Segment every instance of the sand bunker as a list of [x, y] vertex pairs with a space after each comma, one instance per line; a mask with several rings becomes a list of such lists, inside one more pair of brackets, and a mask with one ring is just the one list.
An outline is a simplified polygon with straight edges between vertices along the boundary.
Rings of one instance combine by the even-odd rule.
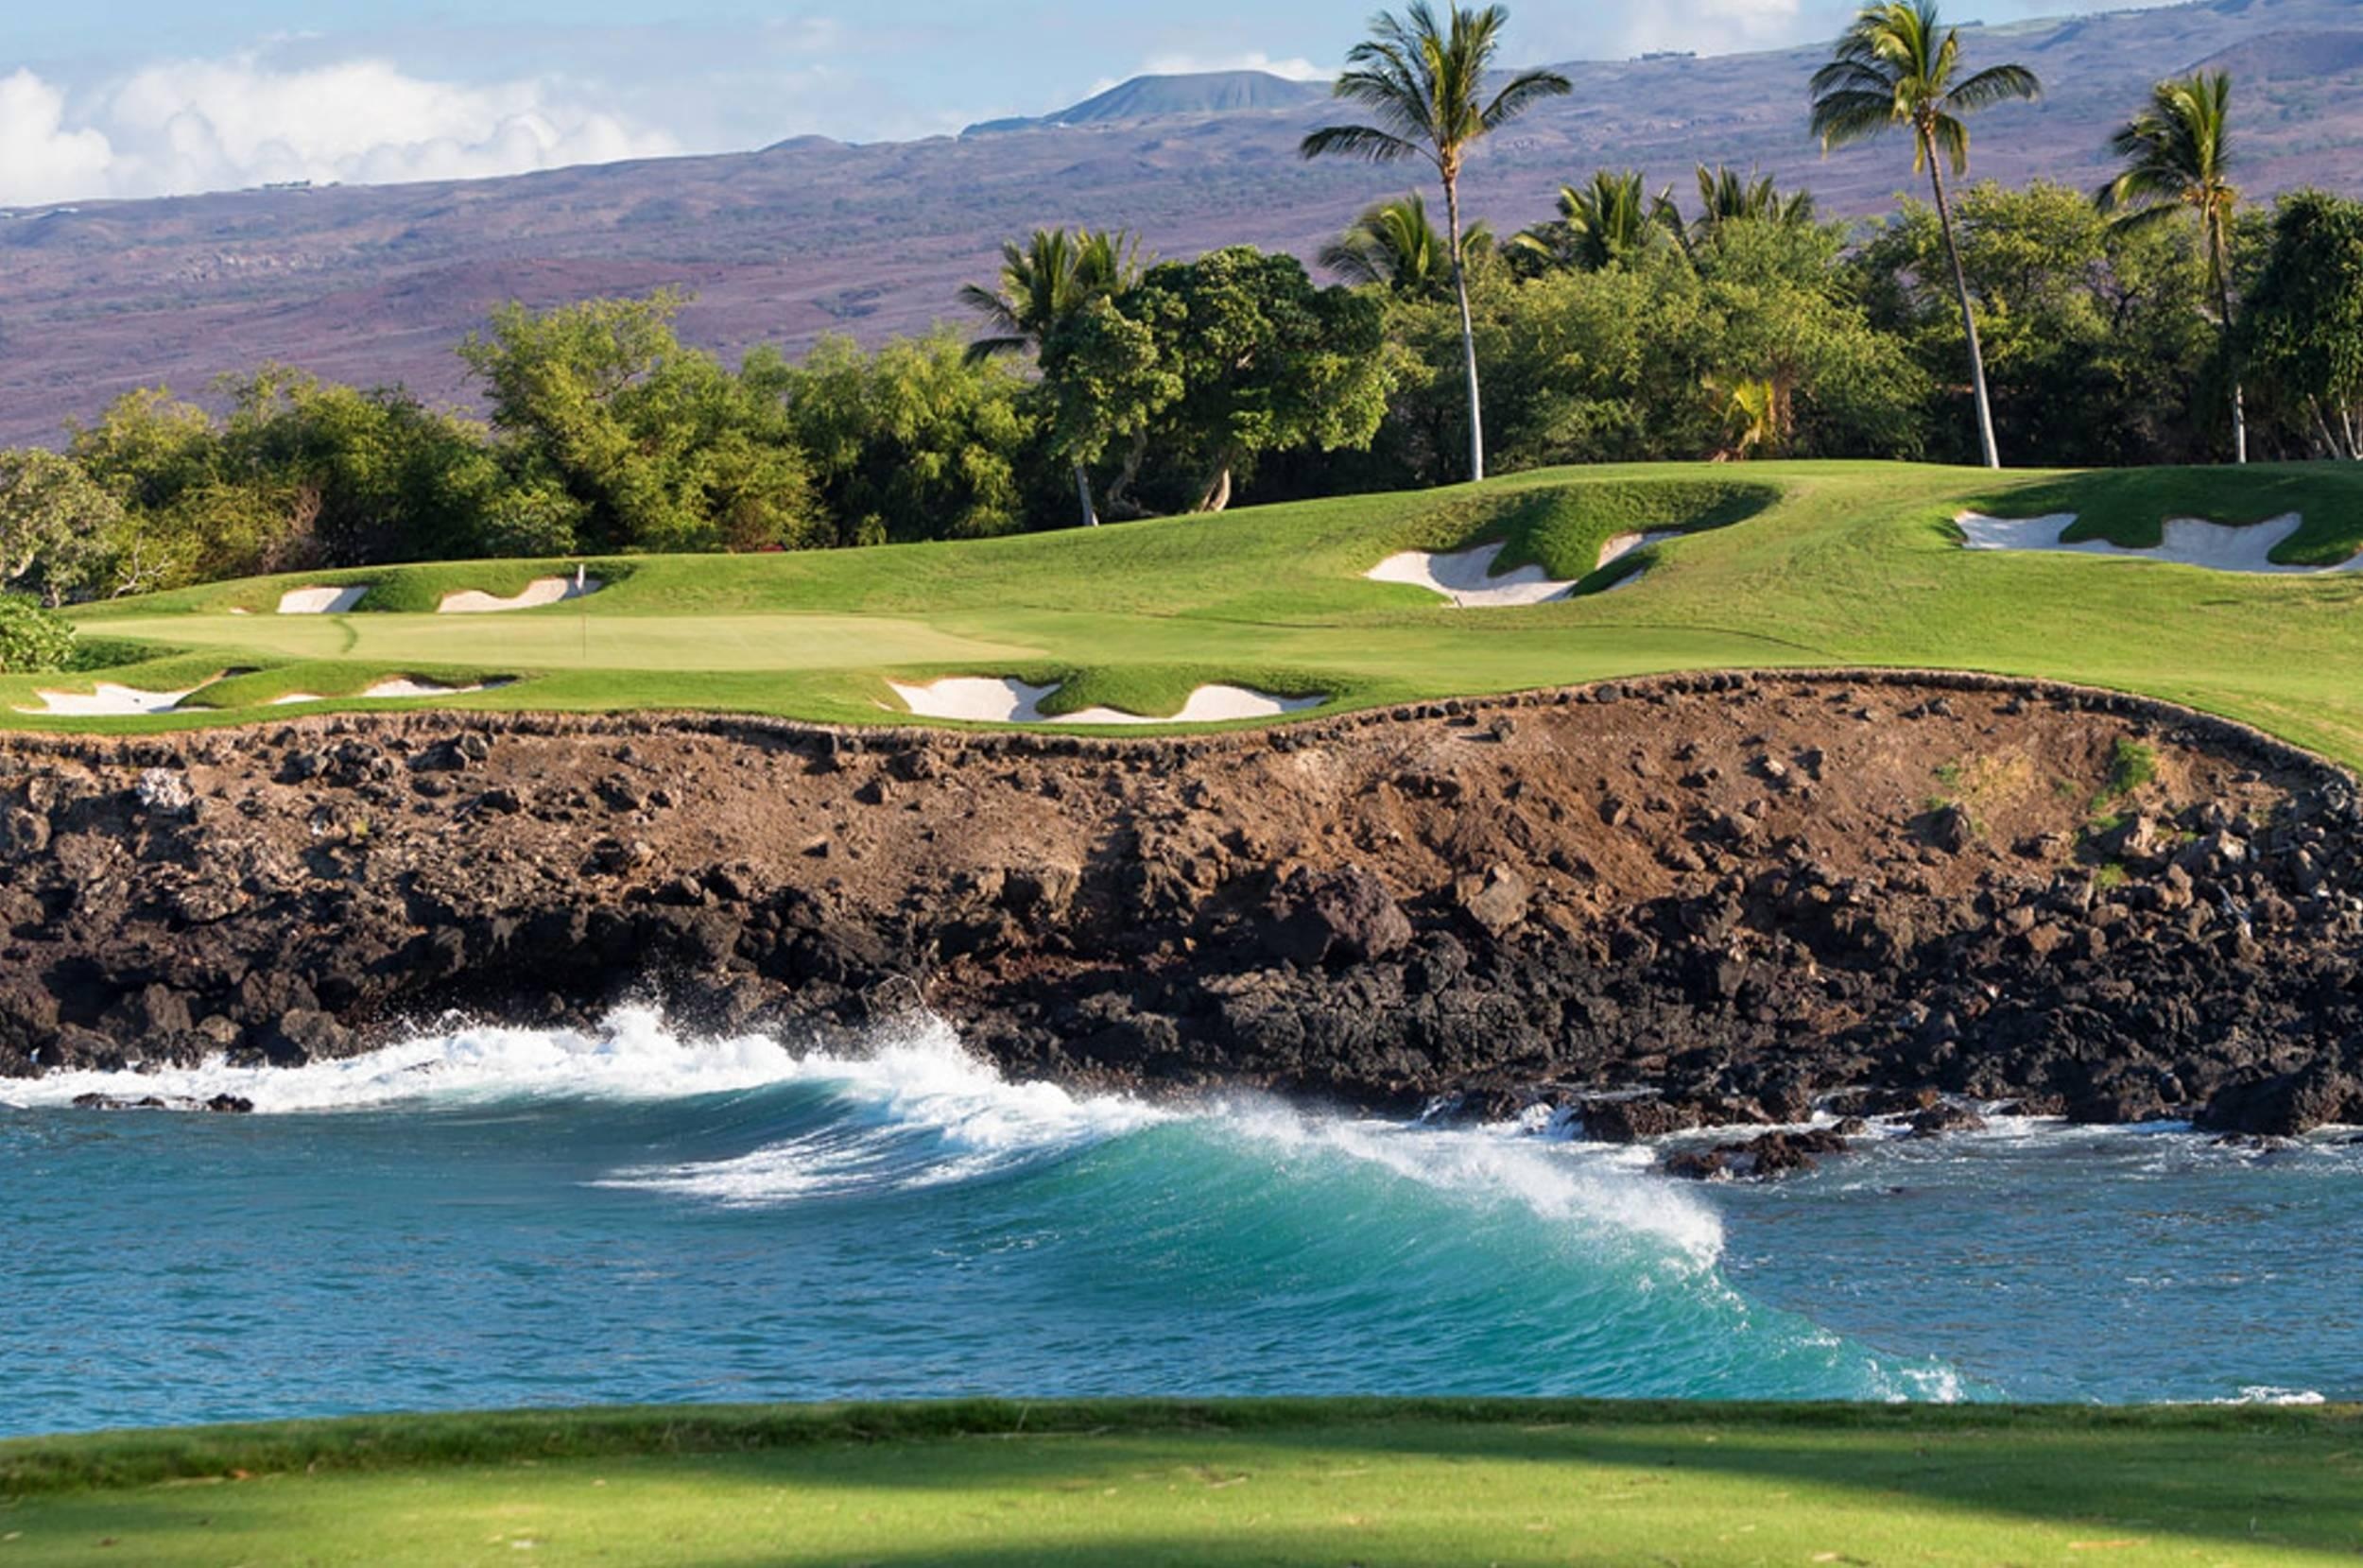
[[495, 681], [462, 686], [454, 686], [405, 677], [381, 681], [368, 687], [361, 695], [370, 698], [413, 698], [445, 697], [490, 691], [514, 682], [507, 681]]
[[1285, 698], [1232, 685], [1215, 684], [1196, 688], [1180, 713], [1165, 716], [1147, 716], [1097, 706], [1064, 715], [1044, 715], [1039, 705], [1061, 688], [1057, 685], [1035, 686], [1015, 679], [950, 678], [923, 686], [888, 682], [915, 716], [992, 723], [1142, 726], [1275, 717], [1317, 708], [1328, 699], [1324, 697]]
[[316, 694], [301, 693], [291, 693], [273, 698], [270, 705], [277, 706], [298, 705], [323, 701], [323, 698]]
[[78, 716], [130, 716], [169, 713], [200, 687], [173, 692], [150, 692], [113, 683], [101, 682], [89, 694], [38, 691], [34, 694], [43, 705], [37, 708], [18, 707], [19, 713]]
[[598, 593], [606, 584], [600, 579], [578, 575], [574, 577], [546, 577], [535, 579], [519, 594], [505, 599], [474, 590], [445, 595], [437, 607], [440, 613], [455, 614], [501, 612], [545, 607]]
[[[1553, 578], [1540, 566], [1529, 564], [1497, 575], [1493, 569], [1506, 545], [1496, 543], [1448, 554], [1406, 552], [1392, 556], [1365, 575], [1371, 580], [1414, 585], [1441, 595], [1459, 608], [1496, 608], [1528, 606], [1564, 599], [1573, 594], [1577, 582]], [[1603, 569], [1632, 553], [1682, 536], [1680, 530], [1621, 534], [1603, 545], [1595, 569]], [[1630, 574], [1612, 587], [1627, 586], [1644, 574]]]
[[2164, 523], [2162, 545], [2152, 548], [2123, 548], [2106, 541], [2062, 542], [2061, 535], [2078, 521], [2074, 514], [2056, 514], [2023, 520], [1999, 519], [1970, 511], [1956, 518], [1971, 550], [2083, 554], [2114, 560], [2165, 561], [2226, 572], [2266, 575], [2316, 576], [2363, 571], [2363, 555], [2334, 567], [2282, 564], [2270, 558], [2302, 528], [2303, 517], [2292, 513], [2251, 526], [2230, 526], [2195, 519], [2172, 519]]
[[317, 587], [295, 590], [283, 594], [276, 612], [281, 614], [336, 614], [354, 611], [370, 591], [370, 584], [346, 587]]

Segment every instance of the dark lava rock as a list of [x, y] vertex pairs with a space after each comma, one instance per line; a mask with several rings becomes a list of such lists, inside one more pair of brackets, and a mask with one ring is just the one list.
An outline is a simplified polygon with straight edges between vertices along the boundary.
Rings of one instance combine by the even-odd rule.
[[2196, 1121], [2202, 1130], [2293, 1138], [2325, 1126], [2363, 1116], [2363, 1082], [2326, 1063], [2318, 1062], [2294, 1072], [2239, 1080], [2217, 1092]]
[[1952, 1103], [1942, 1103], [1924, 1110], [1911, 1117], [1908, 1124], [1915, 1138], [1932, 1138], [1956, 1133], [1983, 1131], [1988, 1125], [1983, 1116], [1968, 1107]]
[[1377, 876], [1356, 866], [1320, 871], [1301, 870], [1291, 875], [1275, 896], [1264, 938], [1265, 947], [1275, 956], [1306, 968], [1333, 961], [1351, 963], [1387, 957], [1408, 946], [1414, 934], [1410, 922]]
[[154, 1111], [189, 1113], [250, 1114], [255, 1110], [251, 1099], [224, 1094], [204, 1099], [177, 1096], [147, 1096], [139, 1098], [94, 1093], [77, 1096], [71, 1104], [78, 1109], [112, 1111]]
[[1638, 1097], [1584, 1101], [1578, 1109], [1586, 1140], [1617, 1145], [1631, 1145], [1688, 1130], [1700, 1125], [1695, 1112], [1657, 1098]]
[[1690, 1150], [1669, 1155], [1662, 1164], [1662, 1173], [1673, 1179], [1702, 1181], [1730, 1179], [1733, 1174], [1730, 1158], [1719, 1150]]

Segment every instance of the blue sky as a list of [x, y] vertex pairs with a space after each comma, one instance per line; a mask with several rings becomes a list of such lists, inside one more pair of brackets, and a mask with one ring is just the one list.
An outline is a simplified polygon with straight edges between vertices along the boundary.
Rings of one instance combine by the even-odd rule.
[[[0, 204], [211, 190], [281, 179], [369, 181], [479, 176], [612, 158], [744, 148], [811, 131], [849, 140], [900, 139], [948, 132], [979, 119], [1053, 110], [1132, 74], [1256, 65], [1310, 77], [1335, 66], [1373, 8], [1372, 0], [1205, 0], [1147, 6], [1094, 0], [842, 0], [755, 6], [725, 0], [477, 0], [466, 5], [372, 0], [100, 0], [99, 5], [24, 5], [0, 39]], [[1846, 0], [1513, 0], [1509, 52], [1515, 62], [1621, 57], [1654, 47], [1725, 52], [1833, 36], [1852, 6]], [[2075, 0], [1962, 0], [1963, 11], [1992, 22], [2078, 8]]]

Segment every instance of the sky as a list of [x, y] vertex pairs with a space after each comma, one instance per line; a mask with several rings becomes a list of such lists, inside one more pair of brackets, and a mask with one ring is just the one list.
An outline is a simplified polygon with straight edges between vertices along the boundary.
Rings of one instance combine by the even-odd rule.
[[[0, 204], [20, 205], [232, 189], [275, 181], [370, 182], [485, 177], [626, 158], [744, 149], [811, 132], [850, 141], [901, 140], [954, 132], [977, 120], [1054, 111], [1132, 75], [1253, 66], [1312, 80], [1333, 72], [1373, 9], [1373, 0], [1205, 0], [1143, 6], [1129, 0], [826, 0], [754, 6], [724, 0], [87, 0], [81, 5], [16, 0], [0, 41]], [[1660, 47], [1722, 53], [1834, 37], [1852, 9], [1849, 0], [1511, 0], [1509, 63], [1623, 57]], [[1978, 0], [1973, 13], [1991, 23], [2079, 9], [2078, 0]]]

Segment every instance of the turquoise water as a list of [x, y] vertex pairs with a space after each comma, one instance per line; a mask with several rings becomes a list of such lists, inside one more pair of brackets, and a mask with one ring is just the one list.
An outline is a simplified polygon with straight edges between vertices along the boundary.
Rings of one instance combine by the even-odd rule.
[[[2076, 1132], [2028, 1124], [1945, 1144], [1890, 1144], [1813, 1177], [1765, 1188], [1676, 1186], [1647, 1174], [1635, 1156], [1512, 1129], [1440, 1131], [1353, 1120], [1248, 1098], [1182, 1114], [999, 1080], [940, 1030], [883, 1041], [863, 1060], [802, 1059], [766, 1041], [685, 1045], [647, 1014], [622, 1014], [595, 1038], [467, 1029], [332, 1068], [1, 1086], [0, 1232], [0, 1433], [371, 1411], [592, 1403], [1017, 1395], [1417, 1392], [1808, 1399], [2236, 1399], [2363, 1396], [2363, 1149], [2331, 1141], [2270, 1157], [2216, 1149], [2183, 1132]], [[73, 1094], [125, 1089], [250, 1093], [263, 1114], [213, 1118], [74, 1111]]]

